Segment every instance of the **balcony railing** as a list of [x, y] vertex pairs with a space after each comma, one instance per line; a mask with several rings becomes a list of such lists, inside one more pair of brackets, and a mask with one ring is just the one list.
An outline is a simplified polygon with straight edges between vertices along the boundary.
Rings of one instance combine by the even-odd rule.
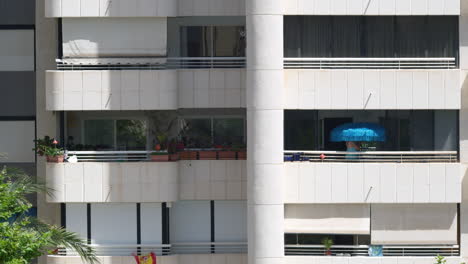
[[152, 151], [67, 151], [65, 155], [69, 157], [72, 156], [76, 156], [79, 162], [127, 162], [150, 161], [150, 155]]
[[[247, 253], [247, 243], [241, 242], [208, 242], [206, 243], [188, 243], [166, 244], [145, 244], [137, 245], [133, 244], [111, 245], [102, 245], [94, 244], [90, 245], [95, 249], [97, 256], [129, 256], [136, 254], [146, 255], [152, 252], [158, 255], [190, 254], [202, 254], [213, 253], [218, 254], [241, 253]], [[65, 256], [78, 256], [77, 252], [73, 250], [64, 248], [59, 248], [56, 255]]]
[[56, 59], [57, 70], [72, 71], [95, 70], [154, 70], [177, 69], [204, 69], [227, 68], [245, 68], [246, 62], [245, 57], [173, 57], [169, 58], [116, 58], [82, 59], [78, 58], [72, 59]]
[[[412, 256], [423, 257], [440, 255], [443, 256], [459, 256], [459, 245], [454, 245], [440, 246], [436, 245], [432, 246], [430, 245], [418, 246], [396, 245], [394, 246], [383, 246], [383, 256]], [[292, 256], [294, 255], [299, 256], [324, 256], [326, 251], [323, 245], [285, 245], [285, 254]], [[353, 246], [344, 246], [336, 245], [331, 247], [332, 256], [369, 256], [369, 246], [365, 245]]]
[[284, 158], [285, 162], [354, 162], [365, 162], [369, 163], [373, 162], [380, 163], [409, 163], [430, 162], [437, 163], [435, 162], [445, 163], [458, 162], [458, 152], [454, 151], [406, 151], [402, 152], [394, 151], [375, 151], [357, 152], [335, 151], [284, 151]]
[[457, 68], [456, 58], [284, 58], [284, 68], [287, 69], [453, 69]]

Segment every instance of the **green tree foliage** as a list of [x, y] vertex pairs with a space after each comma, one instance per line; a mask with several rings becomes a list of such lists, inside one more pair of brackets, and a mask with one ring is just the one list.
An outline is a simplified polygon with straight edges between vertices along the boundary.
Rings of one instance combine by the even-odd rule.
[[62, 228], [45, 223], [33, 217], [27, 216], [27, 212], [33, 206], [26, 197], [40, 192], [48, 192], [44, 186], [36, 183], [30, 177], [20, 170], [3, 167], [0, 171], [0, 264], [25, 264], [30, 263], [35, 258], [52, 252], [59, 247], [63, 247], [75, 250], [81, 256], [83, 260], [89, 263], [94, 264], [98, 263], [94, 250], [82, 240], [75, 233], [69, 232]]

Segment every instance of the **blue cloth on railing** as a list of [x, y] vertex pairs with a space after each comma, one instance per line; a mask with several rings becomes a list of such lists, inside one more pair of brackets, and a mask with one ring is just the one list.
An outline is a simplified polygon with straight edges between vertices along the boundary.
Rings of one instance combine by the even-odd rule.
[[379, 245], [371, 245], [370, 247], [369, 245], [368, 253], [370, 257], [379, 257], [383, 256], [383, 246]]

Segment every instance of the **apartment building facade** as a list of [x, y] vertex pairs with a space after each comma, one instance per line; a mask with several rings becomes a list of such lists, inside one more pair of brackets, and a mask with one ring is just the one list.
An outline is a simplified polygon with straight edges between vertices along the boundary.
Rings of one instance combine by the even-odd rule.
[[[103, 263], [133, 263], [132, 254], [156, 253], [158, 263], [350, 263], [433, 263], [436, 255], [444, 255], [450, 263], [461, 263], [468, 255], [464, 177], [466, 170], [466, 106], [465, 93], [468, 2], [460, 0], [101, 0], [46, 0], [36, 2], [36, 93], [37, 137], [53, 136], [66, 150], [71, 162], [51, 163], [37, 157], [37, 175], [56, 191], [53, 197], [38, 197], [38, 215], [79, 234], [95, 247]], [[344, 143], [331, 140], [332, 129], [347, 123], [373, 123], [385, 128], [387, 138], [381, 142], [361, 142], [361, 151], [348, 154]], [[150, 161], [162, 136], [173, 140], [172, 161]], [[81, 262], [74, 252], [61, 249], [58, 254], [45, 257], [42, 261], [53, 263]], [[328, 252], [322, 243], [326, 237], [334, 244]]]

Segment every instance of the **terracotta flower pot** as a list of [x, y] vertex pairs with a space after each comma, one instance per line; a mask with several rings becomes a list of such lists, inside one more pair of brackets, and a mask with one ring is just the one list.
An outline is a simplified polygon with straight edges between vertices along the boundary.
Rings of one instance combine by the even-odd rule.
[[237, 152], [237, 159], [240, 160], [246, 160], [247, 158], [247, 152], [245, 151], [241, 151]]
[[64, 162], [64, 155], [59, 155], [55, 156], [46, 156], [46, 160], [47, 162], [56, 163], [60, 163]]
[[165, 162], [169, 161], [169, 154], [165, 154], [167, 155], [151, 155], [151, 160], [157, 162]]
[[331, 256], [332, 254], [331, 250], [326, 250], [325, 255], [327, 256]]
[[236, 152], [234, 151], [218, 151], [218, 159], [221, 160], [235, 160], [236, 158]]
[[179, 155], [179, 159], [182, 160], [196, 160], [197, 158], [197, 152], [195, 151], [183, 151], [178, 153]]
[[197, 152], [199, 153], [199, 159], [202, 160], [216, 160], [217, 156], [217, 152], [215, 151], [201, 151]]

